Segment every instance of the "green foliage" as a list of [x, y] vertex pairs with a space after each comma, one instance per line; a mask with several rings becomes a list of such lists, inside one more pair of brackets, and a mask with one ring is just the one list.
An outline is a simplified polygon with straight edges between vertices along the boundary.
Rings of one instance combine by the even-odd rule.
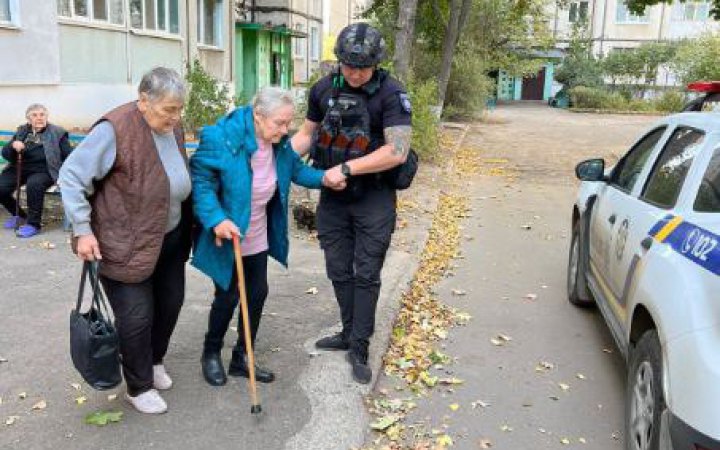
[[231, 108], [233, 102], [230, 97], [228, 87], [221, 83], [209, 74], [196, 58], [187, 69], [186, 80], [189, 87], [189, 95], [187, 96], [184, 113], [184, 123], [188, 132], [196, 132], [200, 127], [214, 123]]
[[433, 111], [432, 106], [436, 104], [437, 96], [437, 83], [433, 80], [420, 81], [416, 80], [411, 77], [408, 84], [408, 89], [412, 105], [412, 148], [419, 154], [422, 159], [432, 159], [439, 150], [439, 120]]
[[670, 62], [674, 56], [678, 46], [674, 43], [660, 42], [644, 43], [637, 48], [612, 51], [602, 61], [603, 72], [611, 80], [611, 84], [622, 83], [627, 85], [634, 84], [638, 85], [638, 90], [644, 90], [644, 85], [654, 84], [659, 66]]
[[684, 93], [676, 90], [670, 90], [665, 92], [654, 101], [654, 106], [657, 111], [670, 113], [681, 112], [686, 103], [686, 97]]
[[695, 39], [687, 40], [680, 43], [674, 58], [671, 64], [671, 67], [683, 83], [687, 83], [702, 80], [716, 80], [720, 79], [720, 48], [720, 36], [708, 34]]
[[476, 117], [485, 107], [487, 100], [493, 93], [495, 86], [494, 81], [485, 75], [486, 71], [484, 66], [484, 62], [468, 52], [462, 52], [455, 57], [446, 95], [446, 101], [449, 106], [443, 114], [447, 117], [469, 119]]
[[562, 63], [555, 73], [555, 79], [560, 83], [564, 84], [566, 88], [571, 89], [579, 86], [592, 87], [599, 87], [603, 85], [602, 72], [602, 67], [592, 54], [590, 48], [591, 42], [587, 37], [587, 26], [583, 23], [575, 23], [573, 27], [566, 56]]
[[587, 87], [583, 86], [578, 86], [573, 88], [569, 92], [573, 107], [583, 109], [599, 109], [624, 110], [627, 108], [628, 102], [619, 92], [610, 92], [600, 88]]

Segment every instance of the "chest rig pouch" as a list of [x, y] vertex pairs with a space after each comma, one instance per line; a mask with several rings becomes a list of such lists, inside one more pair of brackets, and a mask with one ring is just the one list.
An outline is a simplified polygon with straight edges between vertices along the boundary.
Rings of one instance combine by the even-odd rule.
[[322, 169], [328, 169], [344, 162], [364, 156], [371, 151], [370, 144], [370, 116], [368, 111], [367, 96], [364, 92], [358, 93], [340, 92], [343, 81], [338, 74], [333, 79], [332, 93], [325, 116], [317, 130], [311, 155], [315, 166]]

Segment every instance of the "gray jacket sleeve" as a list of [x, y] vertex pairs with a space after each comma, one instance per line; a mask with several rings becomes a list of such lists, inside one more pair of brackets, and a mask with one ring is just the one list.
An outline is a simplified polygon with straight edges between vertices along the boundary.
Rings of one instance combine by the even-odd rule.
[[106, 176], [114, 165], [116, 156], [116, 145], [114, 129], [110, 123], [106, 121], [98, 124], [68, 157], [62, 166], [58, 178], [64, 209], [73, 227], [74, 236], [79, 236], [93, 234], [90, 225], [91, 206], [88, 199], [94, 192], [94, 182], [100, 180]]

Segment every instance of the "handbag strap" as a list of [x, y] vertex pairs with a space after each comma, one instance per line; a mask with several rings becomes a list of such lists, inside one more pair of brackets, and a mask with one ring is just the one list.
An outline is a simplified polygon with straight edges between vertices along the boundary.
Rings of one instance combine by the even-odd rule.
[[85, 287], [89, 274], [91, 288], [93, 293], [92, 300], [92, 305], [96, 306], [97, 312], [109, 319], [110, 317], [109, 308], [100, 286], [99, 279], [99, 263], [85, 261], [83, 267], [77, 301], [76, 310], [80, 311], [84, 295]]

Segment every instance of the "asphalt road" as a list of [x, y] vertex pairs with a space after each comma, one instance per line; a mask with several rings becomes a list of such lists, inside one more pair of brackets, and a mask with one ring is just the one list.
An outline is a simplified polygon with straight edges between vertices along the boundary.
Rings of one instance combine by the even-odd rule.
[[[452, 276], [445, 278], [435, 289], [441, 300], [474, 316], [468, 325], [453, 329], [441, 349], [457, 361], [435, 374], [456, 377], [465, 381], [461, 386], [435, 388], [429, 397], [417, 399], [417, 408], [406, 418], [406, 424], [421, 429], [445, 432], [454, 439], [453, 449], [547, 449], [578, 448], [598, 450], [623, 449], [625, 365], [597, 309], [577, 309], [567, 302], [565, 280], [570, 233], [571, 209], [577, 187], [573, 174], [574, 165], [583, 159], [600, 155], [614, 161], [655, 118], [649, 117], [575, 114], [538, 104], [503, 106], [491, 114], [489, 123], [474, 124], [463, 145], [475, 149], [483, 171], [467, 181], [463, 191], [472, 204], [471, 216], [465, 219], [461, 252]], [[392, 392], [399, 382], [391, 377], [381, 377], [376, 391]], [[496, 346], [492, 343], [500, 334], [512, 339]], [[453, 295], [453, 290], [466, 291], [466, 295]], [[378, 435], [368, 436], [369, 447]]]

